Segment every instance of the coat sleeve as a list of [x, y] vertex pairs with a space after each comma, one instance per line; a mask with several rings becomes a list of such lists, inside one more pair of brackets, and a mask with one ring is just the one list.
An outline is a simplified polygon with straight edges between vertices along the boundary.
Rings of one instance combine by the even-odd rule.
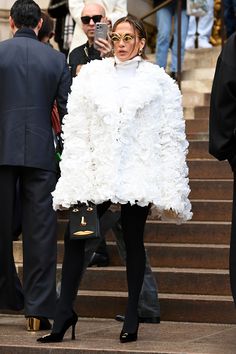
[[188, 220], [192, 218], [191, 205], [188, 196], [190, 192], [188, 174], [188, 169], [186, 161], [186, 158], [188, 150], [188, 142], [185, 133], [185, 121], [183, 116], [182, 97], [179, 89], [177, 85], [170, 77], [166, 76], [166, 79], [163, 83], [163, 93], [161, 107], [161, 113], [159, 117], [160, 123], [160, 153], [162, 164], [162, 192], [163, 190], [162, 199], [163, 210], [172, 210], [173, 214], [166, 218], [165, 211], [161, 216], [163, 220], [175, 218], [175, 213], [177, 217], [176, 223]]
[[210, 108], [209, 127], [209, 152], [215, 157], [220, 160], [228, 159], [233, 169], [236, 169], [236, 142], [235, 138], [236, 120], [236, 66], [231, 66], [229, 62], [226, 61], [229, 54], [228, 48], [225, 49], [218, 59], [212, 88]]
[[68, 98], [67, 111], [69, 112], [64, 116], [62, 128], [63, 133], [64, 147], [61, 158], [60, 166], [61, 174], [55, 190], [52, 194], [53, 196], [53, 205], [54, 209], [68, 208], [72, 205], [78, 203], [76, 201], [87, 202], [89, 193], [88, 189], [84, 188], [87, 186], [88, 176], [91, 172], [91, 155], [89, 134], [90, 128], [90, 115], [88, 97], [87, 83], [90, 81], [87, 74], [85, 65], [81, 70], [80, 74], [74, 78], [71, 88], [71, 92]]
[[71, 80], [71, 75], [69, 70], [68, 65], [66, 62], [66, 58], [64, 58], [64, 65], [60, 80], [58, 87], [56, 100], [59, 114], [60, 116], [60, 118], [61, 122], [64, 116], [67, 112], [66, 106], [67, 104], [68, 94], [70, 90]]
[[84, 0], [69, 0], [69, 8], [71, 15], [75, 21], [76, 23], [80, 23], [81, 13], [85, 4]]
[[114, 2], [116, 3], [115, 4], [112, 13], [108, 14], [108, 16], [110, 19], [112, 23], [112, 25], [120, 18], [126, 16], [128, 12], [127, 11], [127, 0], [118, 0]]

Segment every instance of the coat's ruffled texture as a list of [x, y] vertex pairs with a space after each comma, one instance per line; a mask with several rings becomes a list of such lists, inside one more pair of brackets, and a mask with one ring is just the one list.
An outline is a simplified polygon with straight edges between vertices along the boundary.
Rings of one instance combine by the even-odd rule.
[[101, 203], [109, 199], [113, 202], [137, 204], [143, 207], [151, 202], [157, 210], [158, 215], [164, 218], [163, 212], [171, 208], [177, 215], [176, 222], [186, 221], [192, 218], [191, 205], [188, 198], [190, 192], [186, 159], [188, 144], [185, 135], [185, 123], [183, 116], [180, 91], [172, 79], [159, 67], [147, 62], [141, 62], [134, 77], [130, 80], [130, 89], [121, 108], [119, 104], [119, 91], [116, 84], [116, 71], [113, 57], [99, 61], [94, 61], [83, 67], [80, 73], [74, 80], [68, 102], [68, 115], [64, 117], [63, 126], [64, 149], [60, 165], [61, 175], [53, 195], [54, 208], [68, 207], [78, 201], [85, 202], [89, 200], [95, 203]]

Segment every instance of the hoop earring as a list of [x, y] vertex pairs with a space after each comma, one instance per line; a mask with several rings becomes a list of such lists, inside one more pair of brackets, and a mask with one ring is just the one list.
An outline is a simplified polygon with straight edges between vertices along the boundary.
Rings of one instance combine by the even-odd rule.
[[143, 53], [143, 49], [139, 49], [138, 55], [141, 56]]

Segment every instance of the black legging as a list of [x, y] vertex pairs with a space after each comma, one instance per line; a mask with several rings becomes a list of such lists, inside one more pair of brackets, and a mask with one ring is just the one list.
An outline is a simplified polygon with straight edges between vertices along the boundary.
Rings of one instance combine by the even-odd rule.
[[[121, 221], [127, 252], [127, 258], [126, 262], [127, 270], [128, 294], [129, 293], [124, 326], [124, 330], [131, 333], [136, 330], [138, 319], [137, 311], [139, 296], [142, 286], [145, 267], [145, 253], [143, 239], [144, 227], [148, 213], [149, 207], [140, 207], [136, 205], [131, 206], [129, 203], [121, 206]], [[62, 270], [61, 289], [60, 297], [57, 305], [56, 314], [53, 326], [53, 332], [59, 332], [65, 321], [72, 316], [73, 304], [75, 300], [84, 269], [87, 265], [85, 262], [85, 247], [87, 254], [88, 248], [91, 255], [97, 246], [98, 241], [94, 240], [87, 241], [83, 240], [75, 240], [71, 241], [69, 238], [69, 229], [67, 226], [64, 245], [65, 247], [63, 265]], [[100, 219], [111, 204], [109, 201], [102, 204], [98, 205], [98, 214]]]
[[125, 204], [121, 206], [121, 221], [127, 255], [126, 260], [126, 266], [128, 289], [128, 302], [125, 315], [125, 321], [123, 327], [124, 331], [132, 333], [135, 332], [138, 322], [138, 312], [137, 312], [139, 297], [143, 282], [146, 261], [144, 244], [143, 240], [144, 230], [149, 208], [136, 205]]

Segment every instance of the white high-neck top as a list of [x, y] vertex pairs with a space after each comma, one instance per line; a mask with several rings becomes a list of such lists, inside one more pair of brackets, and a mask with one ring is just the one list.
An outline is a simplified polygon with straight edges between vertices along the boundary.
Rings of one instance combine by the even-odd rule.
[[119, 90], [120, 96], [119, 94], [120, 102], [120, 106], [122, 107], [124, 99], [127, 95], [127, 91], [130, 86], [131, 81], [135, 74], [140, 62], [143, 60], [140, 56], [136, 56], [133, 58], [129, 60], [125, 61], [120, 61], [116, 56], [114, 57], [115, 61], [115, 66], [117, 74], [117, 85]]

